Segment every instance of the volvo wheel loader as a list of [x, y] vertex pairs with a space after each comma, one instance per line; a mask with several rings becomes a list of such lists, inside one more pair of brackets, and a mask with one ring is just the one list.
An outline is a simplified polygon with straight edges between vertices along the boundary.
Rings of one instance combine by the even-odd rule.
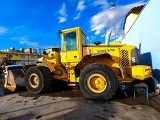
[[25, 85], [28, 91], [33, 94], [38, 94], [44, 92], [49, 89], [52, 83], [55, 79], [62, 80], [67, 82], [69, 86], [79, 86], [82, 92], [88, 99], [97, 100], [101, 99], [102, 100], [107, 100], [111, 98], [115, 93], [117, 89], [117, 82], [131, 82], [135, 80], [144, 80], [152, 76], [152, 70], [150, 66], [141, 65], [139, 64], [138, 51], [136, 47], [131, 45], [122, 44], [118, 42], [113, 42], [106, 45], [100, 44], [99, 42], [95, 42], [95, 44], [91, 45], [87, 44], [87, 38], [85, 34], [80, 27], [74, 27], [76, 28], [71, 28], [63, 30], [59, 30], [58, 33], [60, 37], [61, 41], [61, 51], [50, 51], [49, 53], [45, 52], [42, 54], [43, 58], [38, 62], [37, 66], [30, 67], [25, 73], [24, 80]]

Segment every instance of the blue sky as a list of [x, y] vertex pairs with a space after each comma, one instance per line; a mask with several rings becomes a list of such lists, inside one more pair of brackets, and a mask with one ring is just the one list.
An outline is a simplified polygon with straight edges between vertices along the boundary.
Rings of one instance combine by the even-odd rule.
[[[116, 24], [116, 35], [119, 36], [123, 35], [123, 30], [122, 28], [124, 20], [124, 17], [129, 10], [134, 7], [144, 4], [148, 0], [0, 0], [0, 40], [1, 44], [0, 45], [0, 49], [6, 49], [11, 47], [15, 47], [16, 49], [33, 47], [34, 48], [43, 48], [51, 46], [56, 46], [61, 44], [57, 37], [57, 30], [73, 27], [77, 27], [77, 26], [81, 27], [88, 37], [88, 43], [92, 43], [95, 41], [99, 41], [104, 42], [104, 36], [108, 31], [112, 31], [112, 37], [114, 37], [115, 31], [115, 22]], [[110, 2], [116, 3], [116, 8], [111, 10]], [[116, 18], [115, 15], [115, 11], [116, 10]]]

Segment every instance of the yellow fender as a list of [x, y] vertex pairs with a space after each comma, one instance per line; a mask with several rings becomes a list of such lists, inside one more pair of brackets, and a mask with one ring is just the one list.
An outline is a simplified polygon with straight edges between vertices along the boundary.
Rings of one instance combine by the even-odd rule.
[[111, 58], [114, 62], [118, 64], [119, 69], [121, 73], [122, 78], [124, 79], [124, 74], [123, 69], [121, 64], [113, 58], [110, 54], [106, 53], [93, 53], [95, 54], [91, 54], [83, 56], [83, 57], [76, 66], [75, 69], [75, 74], [76, 78], [79, 76], [80, 72], [78, 69], [78, 67], [86, 57], [92, 57], [96, 56], [107, 55], [107, 57]]

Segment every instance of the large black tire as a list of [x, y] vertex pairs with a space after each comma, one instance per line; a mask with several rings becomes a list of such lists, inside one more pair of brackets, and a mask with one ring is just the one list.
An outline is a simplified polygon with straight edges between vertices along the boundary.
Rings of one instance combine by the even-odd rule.
[[34, 66], [36, 67], [32, 67], [27, 70], [25, 74], [24, 81], [26, 87], [29, 92], [33, 94], [37, 94], [46, 92], [50, 87], [52, 83], [52, 76], [50, 71], [47, 67], [43, 66]]
[[80, 81], [79, 85], [82, 92], [88, 99], [97, 100], [107, 100], [111, 98], [115, 93], [117, 89], [117, 80], [114, 73], [113, 72], [110, 68], [103, 64], [95, 63], [94, 63], [86, 66], [82, 71], [80, 75]]

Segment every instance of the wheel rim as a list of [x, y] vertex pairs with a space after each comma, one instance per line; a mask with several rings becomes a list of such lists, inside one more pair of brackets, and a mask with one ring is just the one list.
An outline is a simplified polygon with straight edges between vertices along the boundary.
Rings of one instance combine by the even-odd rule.
[[30, 85], [33, 89], [34, 88], [38, 87], [39, 83], [39, 77], [35, 74], [31, 74], [29, 80]]
[[92, 74], [94, 75], [90, 75], [87, 82], [87, 85], [90, 90], [95, 93], [100, 93], [104, 91], [107, 87], [107, 82], [105, 78], [100, 74]]

